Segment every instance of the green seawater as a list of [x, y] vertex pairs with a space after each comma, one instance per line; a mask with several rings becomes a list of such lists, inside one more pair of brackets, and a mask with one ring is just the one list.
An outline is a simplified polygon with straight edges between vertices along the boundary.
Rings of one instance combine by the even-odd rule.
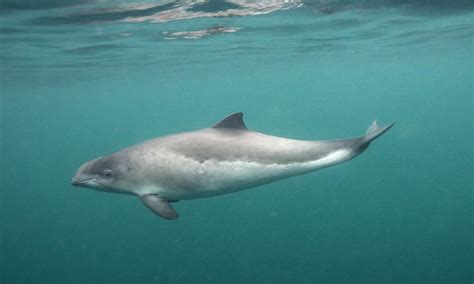
[[[0, 1], [0, 120], [1, 170], [0, 193], [0, 283], [431, 283], [473, 283], [473, 51], [474, 9], [471, 2], [456, 1], [376, 3], [343, 1], [293, 2], [262, 11], [236, 1], [167, 2], [105, 1], [4, 1]], [[248, 128], [273, 135], [297, 139], [320, 140], [361, 136], [375, 118], [382, 125], [396, 121], [396, 126], [376, 141], [359, 157], [341, 165], [229, 195], [179, 202], [173, 205], [182, 217], [174, 222], [155, 217], [136, 197], [99, 192], [69, 185], [73, 173], [84, 162], [156, 136], [208, 127], [235, 111], [242, 111]]]

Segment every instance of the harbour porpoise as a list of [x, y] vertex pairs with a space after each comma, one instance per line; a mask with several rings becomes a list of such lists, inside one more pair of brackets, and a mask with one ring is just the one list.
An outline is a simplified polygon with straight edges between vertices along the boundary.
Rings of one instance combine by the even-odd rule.
[[381, 127], [374, 121], [363, 136], [349, 139], [318, 141], [295, 140], [268, 135], [248, 129], [243, 120], [243, 113], [239, 112], [230, 115], [211, 127], [200, 130], [159, 137], [123, 149], [110, 155], [97, 158], [83, 164], [77, 171], [72, 180], [72, 185], [103, 191], [127, 194], [139, 197], [144, 204], [153, 212], [166, 219], [177, 219], [179, 216], [170, 203], [182, 200], [214, 196], [239, 191], [310, 172], [350, 160], [364, 151], [372, 141], [390, 129], [394, 123]]

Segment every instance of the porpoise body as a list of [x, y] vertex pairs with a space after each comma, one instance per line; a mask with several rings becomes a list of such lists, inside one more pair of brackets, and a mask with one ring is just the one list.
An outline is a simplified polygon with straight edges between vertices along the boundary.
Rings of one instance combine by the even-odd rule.
[[85, 163], [77, 171], [72, 181], [73, 185], [109, 192], [128, 194], [138, 196], [146, 206], [158, 215], [166, 219], [176, 219], [180, 215], [171, 207], [170, 202], [214, 196], [238, 191], [269, 183], [286, 178], [303, 174], [350, 160], [365, 150], [371, 142], [392, 127], [393, 123], [382, 128], [375, 122], [371, 125], [364, 136], [343, 140], [309, 141], [295, 140], [272, 136], [250, 130], [244, 125], [242, 113], [234, 113], [213, 126], [205, 129], [160, 137], [125, 148], [108, 156], [100, 157]]

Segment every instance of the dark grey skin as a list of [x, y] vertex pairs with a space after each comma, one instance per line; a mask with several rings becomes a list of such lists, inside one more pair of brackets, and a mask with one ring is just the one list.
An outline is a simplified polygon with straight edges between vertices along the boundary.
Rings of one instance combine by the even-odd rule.
[[179, 216], [169, 203], [177, 200], [203, 198], [243, 190], [282, 179], [303, 174], [350, 160], [365, 150], [371, 142], [392, 127], [393, 123], [382, 128], [374, 122], [369, 128], [364, 136], [344, 140], [310, 141], [295, 140], [272, 136], [250, 130], [244, 125], [242, 113], [234, 113], [210, 128], [160, 137], [123, 149], [108, 156], [96, 158], [82, 165], [77, 171], [72, 181], [73, 185], [103, 191], [134, 195], [139, 197], [146, 206], [158, 215], [166, 219], [175, 219]]

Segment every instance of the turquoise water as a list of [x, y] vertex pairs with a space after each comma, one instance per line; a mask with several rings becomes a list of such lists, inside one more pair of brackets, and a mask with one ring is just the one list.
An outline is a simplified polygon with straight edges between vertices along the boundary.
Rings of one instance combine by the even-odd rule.
[[[282, 2], [208, 1], [200, 2], [73, 1], [0, 1], [1, 187], [0, 194], [0, 283], [473, 283], [472, 207], [473, 173], [473, 44], [474, 10], [471, 1], [405, 1], [360, 1]], [[243, 111], [248, 128], [279, 136], [316, 140], [361, 136], [374, 118], [384, 125], [395, 120], [398, 124], [355, 160], [327, 169], [234, 194], [175, 203], [180, 219], [171, 222], [156, 217], [134, 197], [71, 187], [70, 177], [83, 162], [156, 136], [208, 127], [234, 111]]]

